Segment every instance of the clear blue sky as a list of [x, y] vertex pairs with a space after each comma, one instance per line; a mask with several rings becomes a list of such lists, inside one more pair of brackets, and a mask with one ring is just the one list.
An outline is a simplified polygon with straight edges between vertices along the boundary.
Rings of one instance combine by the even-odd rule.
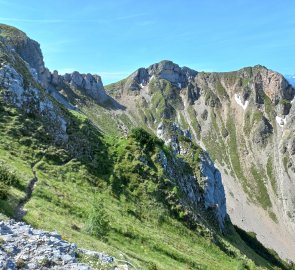
[[104, 83], [112, 82], [123, 78], [139, 67], [144, 67], [164, 59], [172, 60], [182, 66], [188, 66], [199, 71], [229, 71], [256, 64], [261, 64], [285, 74], [295, 74], [295, 0], [157, 0], [108, 0], [104, 1], [84, 0], [34, 0], [0, 0], [0, 22], [12, 25], [21, 29], [41, 44], [46, 64], [51, 70], [56, 69], [63, 73], [75, 70], [101, 74]]

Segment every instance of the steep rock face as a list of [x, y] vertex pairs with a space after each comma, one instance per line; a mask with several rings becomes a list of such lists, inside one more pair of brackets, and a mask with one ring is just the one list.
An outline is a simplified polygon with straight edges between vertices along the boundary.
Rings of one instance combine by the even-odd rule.
[[154, 76], [167, 80], [176, 85], [180, 88], [185, 86], [188, 82], [190, 80], [195, 76], [197, 72], [186, 67], [181, 68], [176, 64], [170, 61], [162, 61], [162, 62], [152, 65], [148, 68], [148, 73], [150, 76]]
[[68, 101], [75, 103], [75, 99], [82, 95], [88, 96], [90, 98], [101, 104], [110, 101], [110, 97], [106, 93], [102, 83], [101, 77], [97, 75], [93, 75], [89, 73], [85, 74], [81, 74], [75, 70], [73, 73], [67, 73], [64, 75], [59, 75], [56, 70], [51, 74], [47, 69], [45, 79], [43, 75], [41, 83], [51, 94], [59, 96], [59, 98], [63, 98]]
[[208, 154], [209, 153], [204, 153], [201, 157], [201, 174], [204, 179], [204, 196], [205, 206], [208, 210], [208, 208], [215, 209], [216, 213], [219, 223], [223, 228], [226, 215], [227, 217], [226, 204], [226, 199], [224, 187], [222, 181], [221, 173], [219, 171], [214, 165]]
[[28, 38], [27, 39], [23, 41], [25, 42], [16, 45], [15, 50], [30, 66], [31, 67], [35, 69], [39, 75], [40, 79], [43, 73], [44, 75], [45, 69], [44, 63], [43, 59], [43, 56], [40, 48], [40, 44], [35, 41]]
[[[235, 187], [245, 193], [248, 201], [247, 206], [252, 205], [254, 209], [261, 208], [266, 222], [271, 226], [287, 230], [285, 237], [285, 246], [278, 238], [272, 242], [266, 242], [268, 246], [276, 249], [282, 256], [294, 259], [294, 255], [286, 246], [295, 244], [294, 234], [295, 226], [294, 220], [295, 216], [294, 208], [295, 188], [295, 165], [293, 146], [295, 110], [293, 105], [295, 90], [282, 75], [259, 65], [228, 73], [184, 72], [185, 68], [180, 68], [174, 64], [165, 61], [145, 69], [140, 69], [123, 81], [106, 87], [113, 96], [126, 107], [129, 114], [133, 116], [133, 121], [147, 126], [167, 142], [163, 135], [163, 122], [172, 121], [183, 130], [189, 130], [193, 140], [206, 149], [222, 173], [222, 178], [230, 205], [234, 204], [239, 198], [231, 195], [229, 191], [234, 182], [228, 180], [234, 178], [239, 185]], [[246, 230], [257, 232], [258, 237], [263, 243], [268, 234], [267, 230], [263, 231], [245, 221], [250, 220], [252, 216], [247, 216], [240, 219], [234, 212], [231, 217], [236, 224]], [[176, 138], [172, 135], [169, 142], [177, 154], [182, 152], [178, 147]], [[241, 212], [245, 206], [236, 204]]]
[[58, 71], [51, 73], [45, 66], [41, 49], [39, 43], [31, 39], [23, 32], [13, 27], [1, 24], [0, 25], [0, 40], [1, 44], [8, 55], [15, 55], [20, 57], [27, 65], [34, 79], [39, 83], [55, 98], [61, 103], [69, 108], [74, 109], [72, 105], [67, 102], [59, 92], [62, 88], [67, 87], [74, 90], [79, 90], [83, 94], [87, 95], [98, 102], [103, 103], [109, 99], [105, 92], [100, 76], [88, 74], [81, 74], [76, 71], [71, 74], [66, 74], [63, 76], [58, 75]]
[[36, 85], [25, 85], [23, 76], [15, 70], [10, 64], [5, 64], [0, 67], [0, 81], [1, 95], [8, 104], [12, 104], [16, 106], [27, 113], [42, 115], [47, 121], [51, 123], [49, 127], [51, 132], [54, 136], [56, 143], [61, 143], [66, 144], [68, 137], [66, 132], [67, 128], [67, 122], [59, 108], [55, 105], [53, 101], [48, 98]]
[[25, 61], [29, 64], [29, 66], [37, 72], [39, 80], [43, 80], [43, 78], [48, 70], [47, 71], [44, 64], [42, 52], [39, 43], [31, 39], [23, 32], [13, 27], [1, 24], [0, 25], [0, 35], [2, 39], [2, 42], [6, 44], [9, 48], [9, 49], [14, 51]]
[[98, 103], [102, 104], [110, 101], [110, 97], [106, 93], [100, 76], [95, 74], [93, 75], [89, 73], [85, 74], [82, 74], [76, 71], [62, 75], [58, 75], [58, 71], [55, 70], [51, 73], [46, 67], [39, 81], [44, 88], [55, 98], [61, 103], [66, 106], [70, 109], [76, 109], [72, 104], [76, 104], [76, 99], [79, 99], [79, 96], [86, 96], [94, 100]]
[[184, 160], [191, 161], [192, 159], [199, 164], [195, 171], [191, 171], [185, 175], [180, 171], [177, 168], [186, 166], [183, 164], [176, 164], [181, 162], [181, 158], [175, 159], [174, 164], [168, 164], [164, 153], [161, 154], [160, 158], [162, 165], [170, 177], [178, 182], [178, 185], [186, 195], [187, 201], [183, 204], [187, 204], [194, 208], [193, 212], [195, 216], [197, 214], [199, 205], [207, 209], [213, 210], [214, 213], [218, 221], [219, 226], [223, 231], [225, 219], [227, 214], [226, 209], [226, 201], [225, 194], [220, 172], [217, 169], [207, 153], [194, 145], [191, 141], [192, 137], [190, 130], [183, 130], [175, 123], [161, 123], [157, 126], [157, 136], [165, 141], [166, 144], [172, 148], [175, 155], [180, 155]]
[[73, 88], [80, 91], [98, 102], [102, 103], [107, 101], [108, 97], [104, 89], [100, 76], [96, 75], [89, 74], [81, 74], [76, 71], [70, 74], [66, 74], [62, 76], [58, 75], [58, 71], [54, 71], [49, 80], [49, 84], [57, 88], [61, 88], [67, 85], [69, 88]]

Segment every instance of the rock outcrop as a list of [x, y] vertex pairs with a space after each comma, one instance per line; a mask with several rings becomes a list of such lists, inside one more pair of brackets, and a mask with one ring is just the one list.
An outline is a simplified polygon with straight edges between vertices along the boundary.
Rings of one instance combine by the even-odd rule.
[[[161, 153], [160, 158], [160, 162], [172, 181], [176, 181], [177, 186], [180, 186], [182, 191], [186, 195], [186, 199], [181, 203], [189, 208], [193, 207], [193, 216], [196, 216], [200, 208], [203, 208], [213, 210], [218, 222], [220, 229], [223, 230], [226, 216], [227, 217], [225, 193], [220, 172], [214, 165], [207, 152], [198, 148], [193, 150], [192, 136], [189, 130], [182, 130], [177, 123], [161, 123], [157, 126], [157, 136], [165, 141], [166, 145], [172, 148], [175, 156], [172, 162], [169, 163], [164, 153]], [[185, 173], [181, 170], [178, 169], [186, 166], [183, 162], [187, 156], [188, 159], [195, 156], [197, 151], [199, 156], [196, 162], [198, 167], [197, 171], [189, 171]], [[175, 157], [180, 154], [178, 158]]]
[[167, 80], [179, 88], [186, 87], [190, 81], [194, 78], [197, 72], [193, 70], [186, 67], [181, 68], [176, 64], [170, 61], [165, 60], [155, 64], [154, 64], [147, 68], [141, 68], [136, 71], [130, 75], [129, 79], [129, 83], [128, 87], [132, 90], [139, 90], [144, 86], [148, 84], [151, 79], [155, 78]]
[[[79, 250], [76, 245], [63, 240], [59, 234], [55, 232], [53, 233], [35, 229], [30, 226], [22, 222], [16, 222], [12, 220], [0, 221], [0, 240], [1, 244], [0, 255], [0, 268], [13, 270], [22, 269], [52, 269], [91, 270], [92, 268], [86, 264], [78, 263], [77, 256]], [[99, 257], [97, 252], [92, 252], [83, 250], [83, 254], [91, 254], [93, 257], [98, 258], [104, 263], [111, 263], [115, 260], [112, 257], [100, 252]]]
[[104, 89], [100, 76], [96, 75], [89, 74], [81, 74], [76, 71], [70, 74], [66, 73], [65, 75], [58, 75], [58, 71], [54, 71], [48, 79], [47, 84], [47, 88], [54, 88], [59, 90], [67, 87], [76, 91], [80, 91], [82, 95], [83, 94], [87, 96], [100, 103], [106, 102], [109, 98]]
[[9, 58], [14, 59], [19, 57], [24, 61], [34, 80], [49, 92], [59, 102], [71, 109], [75, 109], [68, 100], [68, 103], [59, 92], [65, 87], [71, 88], [75, 91], [76, 90], [100, 103], [105, 103], [110, 99], [105, 92], [100, 76], [89, 74], [81, 74], [76, 71], [70, 74], [59, 75], [57, 71], [50, 72], [45, 66], [41, 49], [39, 43], [31, 39], [23, 32], [13, 27], [4, 25], [0, 25], [0, 41]]
[[12, 104], [21, 109], [27, 113], [34, 113], [38, 115], [41, 115], [50, 122], [50, 126], [48, 127], [55, 138], [56, 143], [66, 143], [68, 138], [66, 131], [67, 129], [67, 122], [58, 106], [55, 105], [53, 101], [48, 98], [45, 94], [36, 84], [32, 83], [28, 83], [29, 80], [33, 81], [33, 78], [29, 76], [30, 77], [25, 78], [18, 72], [9, 64], [5, 64], [0, 67], [0, 87], [3, 89], [1, 93], [8, 104]]
[[1, 24], [0, 25], [0, 35], [2, 38], [2, 42], [6, 44], [9, 48], [18, 54], [24, 61], [28, 63], [30, 67], [36, 71], [40, 80], [46, 71], [44, 63], [43, 58], [42, 52], [39, 43], [31, 39], [23, 32], [13, 27]]

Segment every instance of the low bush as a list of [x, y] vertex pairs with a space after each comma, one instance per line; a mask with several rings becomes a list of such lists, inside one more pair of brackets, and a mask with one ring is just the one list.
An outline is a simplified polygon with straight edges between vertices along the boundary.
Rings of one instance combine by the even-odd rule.
[[143, 146], [144, 146], [146, 150], [150, 151], [154, 150], [155, 146], [157, 145], [163, 148], [164, 142], [156, 137], [157, 136], [152, 135], [142, 128], [133, 128], [130, 133], [130, 137], [133, 138]]
[[22, 188], [22, 187], [18, 178], [13, 172], [9, 171], [9, 169], [2, 163], [0, 163], [0, 199], [6, 199], [9, 193], [9, 190], [11, 186], [17, 187], [18, 188]]
[[88, 216], [88, 220], [86, 226], [86, 230], [89, 234], [94, 236], [98, 238], [105, 238], [108, 234], [110, 230], [110, 225], [109, 216], [104, 206], [103, 201], [99, 200], [95, 200], [91, 209]]

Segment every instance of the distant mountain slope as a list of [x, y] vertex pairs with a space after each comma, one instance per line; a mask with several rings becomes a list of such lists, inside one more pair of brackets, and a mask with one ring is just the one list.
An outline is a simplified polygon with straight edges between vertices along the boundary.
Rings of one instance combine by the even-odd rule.
[[[233, 227], [227, 215], [225, 194], [221, 174], [207, 153], [198, 146], [197, 130], [191, 127], [182, 113], [186, 109], [180, 89], [187, 89], [187, 103], [194, 103], [198, 96], [194, 89], [189, 87], [190, 80], [199, 74], [187, 68], [181, 69], [171, 62], [154, 65], [150, 76], [148, 71], [138, 72], [124, 81], [108, 87], [114, 98], [109, 96], [101, 83], [99, 76], [75, 72], [61, 76], [46, 69], [37, 43], [31, 40], [22, 32], [12, 27], [0, 24], [0, 177], [0, 209], [3, 214], [24, 220], [36, 227], [48, 230], [58, 230], [63, 237], [76, 243], [81, 247], [104, 252], [128, 261], [142, 269], [290, 269], [290, 265], [278, 258], [275, 252], [262, 247], [253, 235]], [[218, 104], [213, 94], [209, 103]], [[281, 104], [282, 108], [287, 108], [288, 104]], [[278, 92], [278, 98], [285, 94]], [[80, 258], [83, 263], [88, 258]], [[55, 267], [48, 262], [49, 267]], [[155, 132], [157, 136], [148, 132]]]
[[167, 130], [167, 134], [162, 135], [163, 131], [170, 125], [166, 123], [172, 122], [189, 131], [193, 139], [205, 148], [213, 158], [221, 172], [227, 195], [227, 203], [230, 215], [234, 223], [247, 230], [254, 231], [262, 242], [276, 250], [282, 255], [294, 259], [295, 254], [293, 248], [295, 244], [294, 222], [295, 218], [295, 162], [294, 116], [295, 112], [293, 104], [295, 91], [283, 76], [262, 66], [244, 68], [238, 71], [225, 73], [213, 73], [197, 72], [187, 68], [181, 68], [176, 64], [169, 61], [163, 61], [148, 68], [141, 68], [122, 81], [106, 86], [107, 91], [122, 104], [127, 108], [127, 112], [134, 122], [147, 126], [167, 142], [173, 142], [173, 131]]

